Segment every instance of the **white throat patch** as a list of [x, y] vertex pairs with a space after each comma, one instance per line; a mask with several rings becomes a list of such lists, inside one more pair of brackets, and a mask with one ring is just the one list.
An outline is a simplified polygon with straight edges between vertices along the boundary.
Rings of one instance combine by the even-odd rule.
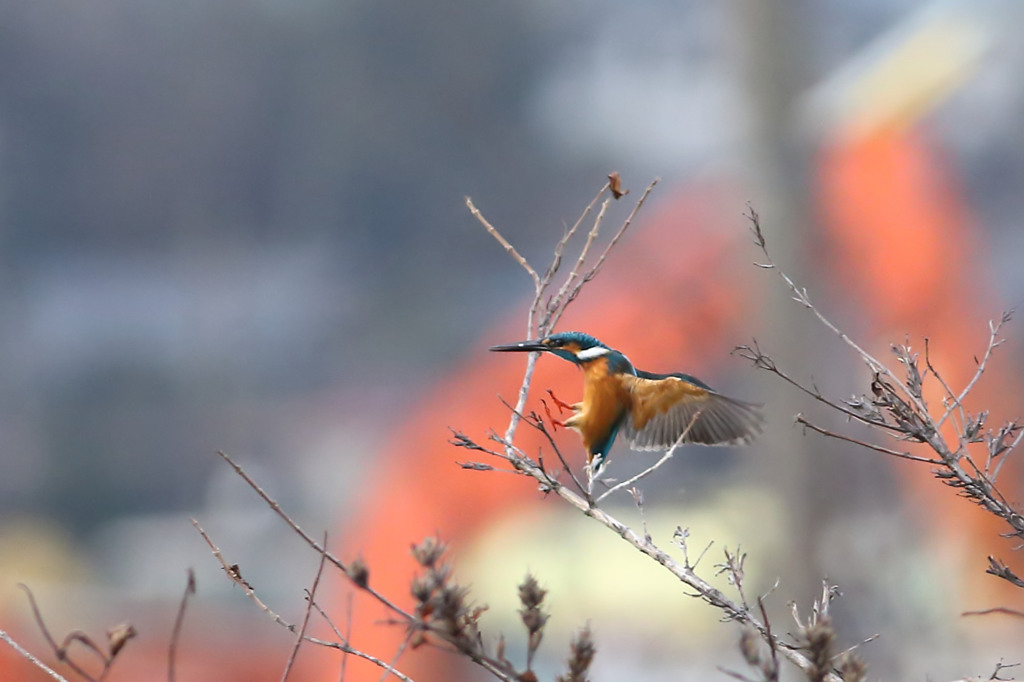
[[605, 355], [610, 352], [610, 349], [602, 346], [597, 346], [580, 351], [577, 355], [577, 358], [582, 361], [592, 360], [601, 356]]

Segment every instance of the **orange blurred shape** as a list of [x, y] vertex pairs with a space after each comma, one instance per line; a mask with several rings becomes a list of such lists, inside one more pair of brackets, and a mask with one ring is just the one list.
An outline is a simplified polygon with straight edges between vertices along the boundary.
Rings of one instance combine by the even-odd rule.
[[[820, 158], [821, 203], [832, 252], [828, 260], [839, 265], [837, 284], [863, 309], [874, 338], [888, 342], [902, 342], [906, 336], [919, 353], [923, 371], [925, 361], [923, 339], [928, 337], [931, 361], [955, 392], [963, 389], [976, 371], [971, 359], [981, 356], [989, 339], [989, 321], [998, 319], [1003, 311], [980, 254], [984, 240], [972, 222], [952, 169], [923, 133], [904, 127], [891, 127], [826, 148]], [[932, 541], [944, 555], [961, 564], [964, 579], [979, 596], [1002, 604], [1009, 595], [1004, 582], [984, 574], [985, 556], [993, 552], [1012, 561], [1009, 544], [997, 541], [999, 534], [1008, 530], [1004, 521], [970, 504], [950, 490], [942, 490], [927, 466], [896, 466], [912, 503], [926, 508]], [[1015, 415], [1020, 403], [1020, 379], [996, 366], [988, 371], [964, 403], [971, 410], [991, 409], [988, 426], [996, 428]], [[1020, 471], [1017, 458], [1011, 457], [1001, 471], [999, 483], [1011, 500], [1016, 498]], [[942, 389], [933, 378], [925, 383], [925, 397], [934, 415], [942, 408]], [[942, 433], [955, 449], [956, 437], [948, 420]], [[983, 445], [972, 451], [978, 461], [985, 462]], [[997, 353], [994, 364], [1009, 362]]]

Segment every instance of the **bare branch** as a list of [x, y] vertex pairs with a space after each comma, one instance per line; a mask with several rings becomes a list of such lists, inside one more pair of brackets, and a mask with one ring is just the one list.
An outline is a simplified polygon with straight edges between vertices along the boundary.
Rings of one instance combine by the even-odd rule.
[[[601, 224], [610, 203], [610, 199], [605, 199], [602, 203], [591, 228], [588, 232], [585, 242], [573, 267], [563, 284], [550, 303], [548, 309], [554, 311], [559, 310], [565, 298], [580, 277], [580, 272], [585, 262], [591, 248], [598, 236]], [[553, 319], [552, 322], [558, 321]]]
[[772, 681], [778, 679], [779, 671], [777, 644], [776, 640], [771, 631], [771, 626], [765, 606], [762, 597], [758, 597], [758, 605], [766, 631], [766, 637], [770, 650], [771, 661], [769, 671], [765, 676]]
[[908, 398], [915, 403], [916, 407], [922, 411], [926, 411], [919, 399], [913, 395], [909, 388], [883, 364], [862, 348], [811, 304], [806, 289], [799, 288], [787, 274], [776, 266], [770, 255], [760, 224], [760, 217], [752, 207], [748, 206], [747, 218], [751, 224], [751, 229], [755, 236], [755, 240], [766, 259], [767, 263], [759, 266], [775, 270], [783, 280], [794, 295], [794, 299], [810, 310], [821, 323], [830, 330], [859, 355], [874, 373], [882, 374], [899, 387]]
[[[339, 640], [345, 642], [350, 641], [352, 629], [353, 613], [353, 597], [351, 593], [347, 595], [346, 612], [346, 632], [343, 639], [339, 633]], [[345, 676], [347, 663], [349, 652], [345, 650], [342, 655], [342, 659], [340, 669], [339, 682], [343, 682]], [[334, 627], [331, 622], [331, 627]]]
[[[571, 467], [565, 459], [563, 454], [554, 439], [552, 433], [549, 432], [540, 417], [532, 414], [528, 417], [519, 414], [520, 418], [524, 420], [527, 424], [540, 432], [545, 438], [549, 446], [555, 452], [558, 459], [578, 490], [583, 494], [587, 494], [585, 487], [576, 476]], [[499, 400], [510, 410], [515, 412], [515, 408], [499, 396]]]
[[[567, 487], [546, 477], [545, 473], [530, 458], [520, 458], [516, 467], [538, 480], [547, 483], [558, 496], [580, 511], [603, 525], [645, 555], [657, 562], [683, 583], [694, 590], [696, 596], [724, 613], [726, 618], [754, 627], [764, 638], [768, 635], [764, 625], [753, 616], [748, 609], [736, 604], [694, 572], [693, 568], [679, 563], [652, 541], [639, 535], [631, 528], [600, 508], [595, 506]], [[783, 647], [782, 654], [792, 663], [803, 669], [809, 668], [811, 662], [798, 652]], [[830, 675], [829, 682], [838, 682], [838, 678]], [[504, 443], [508, 449], [514, 447], [509, 443]]]
[[750, 345], [742, 345], [734, 347], [732, 353], [753, 362], [755, 367], [774, 374], [789, 384], [818, 401], [850, 418], [871, 426], [878, 427], [900, 433], [899, 427], [887, 423], [879, 416], [874, 416], [872, 412], [859, 412], [828, 398], [815, 388], [811, 388], [798, 381], [779, 368], [773, 359], [762, 352], [755, 338]]
[[[25, 592], [29, 600], [33, 615], [40, 630], [47, 642], [50, 646], [56, 658], [69, 666], [74, 672], [87, 680], [95, 679], [75, 662], [75, 661], [68, 657], [67, 647], [68, 641], [66, 637], [64, 645], [58, 645], [47, 628], [33, 593], [27, 585], [19, 583], [19, 587]], [[100, 651], [100, 656], [104, 663], [104, 667], [106, 667], [106, 658]]]
[[286, 682], [303, 640], [310, 617], [315, 596], [326, 561], [327, 534], [325, 531], [323, 541], [324, 552], [322, 552], [317, 571], [311, 587], [307, 594], [307, 606], [305, 610], [304, 616], [291, 652], [282, 675], [282, 682]]
[[[964, 411], [955, 394], [952, 389], [943, 377], [934, 366], [931, 361], [930, 354], [930, 341], [927, 336], [923, 340], [925, 351], [926, 366], [942, 387], [945, 395], [942, 403], [951, 410], [954, 405], [959, 406], [960, 420], [962, 424], [965, 420], [965, 416]], [[947, 417], [949, 413], [947, 410]]]
[[[278, 514], [303, 540], [317, 552], [323, 554], [328, 562], [332, 564], [349, 576], [349, 571], [344, 563], [311, 537], [287, 514], [283, 510], [278, 503], [274, 500], [236, 463], [228, 455], [221, 451], [217, 451], [218, 455], [233, 468], [238, 475]], [[412, 617], [406, 611], [368, 585], [359, 585], [360, 589], [365, 591], [382, 604], [395, 613], [407, 619]]]
[[[224, 558], [220, 549], [215, 545], [206, 532], [193, 517], [189, 519], [211, 549], [213, 555], [221, 565], [229, 579], [241, 587], [247, 597], [251, 600], [275, 622], [291, 632], [297, 632], [299, 628], [285, 620], [262, 601], [256, 594], [253, 588], [242, 576], [237, 564], [229, 565]], [[393, 675], [403, 681], [412, 682], [411, 678], [390, 667], [386, 662], [372, 655], [352, 647], [346, 641], [340, 642], [332, 642], [305, 635], [303, 640], [324, 647], [337, 649], [341, 651], [364, 659], [388, 671]], [[330, 561], [330, 555], [325, 549], [321, 549], [321, 558]]]
[[394, 669], [399, 660], [406, 650], [410, 643], [413, 633], [411, 630], [406, 635], [402, 642], [389, 662], [387, 667], [384, 671], [379, 679], [379, 682], [384, 682]]
[[961, 616], [972, 616], [996, 614], [1000, 614], [1009, 615], [1020, 618], [1024, 618], [1024, 611], [1022, 611], [1005, 607], [994, 607], [989, 609], [966, 611], [962, 612]]
[[[1002, 467], [1010, 455], [1017, 447], [1024, 436], [1024, 427], [1015, 421], [1011, 421], [1001, 429], [998, 435], [990, 440], [989, 444], [988, 461], [986, 465], [986, 471], [988, 471], [991, 461], [996, 458], [1000, 458], [995, 468], [991, 474], [991, 479], [994, 483]], [[1016, 435], [1010, 445], [1005, 446], [1003, 434], [1011, 435], [1014, 431], [1016, 431]]]
[[562, 237], [553, 249], [553, 258], [541, 281], [541, 289], [546, 289], [553, 277], [560, 267], [565, 248], [580, 226], [587, 217], [606, 190], [610, 189], [610, 183], [605, 183], [591, 201], [585, 208], [577, 220], [569, 229], [564, 232]]
[[687, 426], [671, 447], [656, 463], [627, 480], [612, 487], [597, 498], [596, 503], [597, 505], [614, 492], [618, 490], [629, 486], [649, 475], [659, 468], [666, 462], [673, 457], [677, 450], [685, 441], [695, 423], [703, 410], [698, 409], [690, 420]]
[[466, 196], [465, 202], [471, 213], [484, 227], [502, 246], [509, 255], [513, 257], [526, 271], [533, 281], [536, 289], [540, 290], [540, 278], [537, 273], [529, 264], [521, 254], [505, 239], [503, 235], [487, 221], [476, 207], [470, 197]]
[[630, 226], [636, 216], [659, 181], [656, 177], [647, 187], [618, 231], [609, 242], [593, 267], [588, 270], [569, 292], [567, 296], [559, 302], [558, 306], [549, 316], [551, 328], [555, 325], [568, 305], [577, 298], [583, 287], [598, 274], [612, 249], [614, 248]]
[[[1005, 536], [1015, 536], [1024, 541], [1024, 518], [996, 487], [994, 482], [1003, 463], [1024, 436], [1024, 429], [1015, 421], [1008, 422], [994, 432], [984, 428], [988, 415], [987, 410], [971, 415], [963, 408], [963, 401], [984, 374], [995, 348], [1004, 342], [999, 336], [1003, 326], [1012, 318], [1012, 312], [1004, 313], [998, 322], [989, 322], [989, 343], [971, 379], [958, 395], [932, 364], [930, 342], [925, 339], [925, 372], [920, 371], [918, 355], [906, 344], [896, 344], [891, 347], [905, 374], [905, 380], [866, 352], [820, 313], [803, 290], [799, 289], [787, 275], [776, 267], [770, 256], [757, 213], [751, 208], [748, 214], [755, 240], [767, 262], [758, 266], [777, 271], [797, 300], [813, 312], [817, 319], [836, 334], [866, 362], [873, 374], [870, 386], [871, 396], [853, 397], [843, 406], [789, 378], [755, 345], [736, 349], [745, 357], [754, 361], [755, 366], [774, 373], [830, 407], [870, 426], [885, 430], [900, 439], [926, 444], [938, 458], [919, 457], [837, 434], [809, 423], [798, 415], [796, 421], [824, 435], [843, 440], [889, 455], [933, 465], [934, 476], [986, 510], [1004, 520], [1013, 530]], [[944, 390], [943, 413], [938, 420], [932, 417], [924, 400], [924, 383], [930, 373]], [[979, 443], [985, 443], [987, 454], [984, 466], [979, 466], [971, 453]], [[951, 420], [956, 439], [947, 440], [939, 430], [947, 419]], [[1014, 582], [1001, 571], [990, 566], [990, 572]], [[992, 469], [992, 463], [996, 458], [1002, 458]]]
[[992, 556], [988, 556], [989, 566], [986, 570], [986, 573], [999, 577], [1019, 587], [1024, 588], [1024, 580], [1018, 576], [1002, 561]]
[[224, 558], [220, 549], [212, 540], [195, 518], [190, 518], [190, 521], [210, 548], [213, 555], [221, 565], [228, 578], [241, 587], [246, 597], [251, 600], [275, 622], [289, 630], [294, 632], [294, 626], [286, 621], [259, 598], [251, 584], [242, 577], [240, 567], [236, 564], [229, 565]]
[[962, 410], [962, 403], [984, 373], [987, 367], [988, 362], [994, 350], [1005, 341], [998, 338], [1001, 328], [1012, 319], [1013, 311], [1011, 310], [1003, 313], [998, 323], [989, 321], [989, 339], [981, 361], [977, 363], [976, 371], [961, 393], [953, 398], [952, 404], [948, 406], [946, 411], [936, 423], [936, 428], [940, 428], [955, 407]]
[[176, 677], [175, 668], [177, 648], [183, 625], [185, 613], [189, 597], [195, 594], [196, 590], [195, 572], [189, 567], [187, 574], [187, 583], [179, 607], [173, 628], [172, 635], [169, 647], [168, 662], [168, 678], [169, 682], [176, 682]]
[[97, 657], [104, 667], [98, 679], [102, 680], [105, 676], [106, 669], [109, 665], [110, 661], [106, 654], [85, 632], [78, 630], [74, 630], [67, 634], [61, 643], [60, 650], [66, 658], [71, 645], [75, 642], [78, 642]]
[[881, 453], [899, 458], [941, 466], [944, 462], [935, 459], [914, 455], [904, 451], [897, 451], [841, 434], [816, 425], [810, 422], [799, 413], [795, 418], [795, 422], [818, 433], [828, 437], [858, 445]]
[[0, 630], [0, 638], [16, 651], [19, 655], [27, 660], [55, 680], [59, 682], [68, 682], [68, 680], [52, 669], [32, 654], [26, 650], [11, 637], [6, 631]]

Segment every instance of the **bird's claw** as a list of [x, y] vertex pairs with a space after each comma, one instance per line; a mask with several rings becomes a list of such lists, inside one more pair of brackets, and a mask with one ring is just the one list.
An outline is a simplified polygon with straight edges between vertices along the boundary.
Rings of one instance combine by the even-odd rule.
[[[548, 420], [552, 425], [553, 432], [557, 432], [559, 426], [565, 427], [566, 426], [565, 422], [555, 418], [552, 414], [547, 402], [543, 399], [540, 399]], [[554, 398], [552, 394], [552, 399], [558, 400]], [[555, 405], [559, 405], [557, 401]]]
[[546, 391], [552, 400], [559, 409], [560, 412], [568, 410], [569, 411], [574, 411], [573, 406], [561, 400], [554, 394], [552, 389], [547, 389]]

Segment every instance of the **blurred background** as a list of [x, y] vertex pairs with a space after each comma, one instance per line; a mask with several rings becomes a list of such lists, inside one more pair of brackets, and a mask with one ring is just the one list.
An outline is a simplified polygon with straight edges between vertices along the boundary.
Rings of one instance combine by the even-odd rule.
[[[837, 323], [886, 360], [889, 341], [932, 339], [932, 359], [955, 386], [965, 385], [987, 340], [987, 321], [1020, 304], [1024, 290], [1024, 49], [1015, 34], [1024, 10], [1014, 2], [554, 2], [124, 1], [12, 0], [0, 7], [0, 627], [50, 661], [17, 582], [31, 585], [55, 634], [80, 627], [96, 637], [125, 619], [140, 629], [109, 680], [166, 679], [166, 646], [189, 566], [200, 584], [185, 621], [179, 680], [278, 680], [293, 639], [227, 581], [187, 518], [195, 516], [269, 604], [291, 621], [299, 621], [318, 560], [214, 453], [229, 452], [315, 537], [325, 528], [342, 558], [364, 555], [376, 585], [404, 600], [413, 571], [408, 545], [434, 532], [451, 541], [460, 576], [490, 608], [484, 624], [522, 655], [515, 586], [529, 570], [550, 590], [551, 621], [540, 666], [549, 679], [562, 668], [570, 636], [589, 621], [598, 642], [593, 679], [727, 679], [717, 665], [741, 669], [735, 630], [607, 533], [513, 477], [459, 470], [447, 426], [483, 439], [507, 417], [496, 396], [513, 397], [524, 359], [487, 355], [487, 345], [523, 339], [530, 280], [466, 211], [466, 194], [538, 269], [612, 170], [632, 193], [611, 207], [603, 231], [611, 234], [652, 177], [662, 180], [621, 245], [561, 326], [591, 332], [649, 371], [688, 371], [735, 396], [765, 402], [770, 424], [762, 441], [741, 451], [688, 450], [645, 484], [647, 524], [666, 547], [676, 526], [690, 527], [694, 553], [715, 539], [702, 566], [709, 577], [724, 545], [748, 550], [748, 592], [767, 592], [779, 631], [787, 630], [790, 599], [806, 611], [826, 575], [844, 591], [835, 616], [843, 648], [878, 634], [863, 650], [874, 678], [938, 679], [987, 674], [1019, 653], [1020, 623], [1004, 616], [961, 617], [961, 611], [1021, 603], [985, 572], [987, 553], [1019, 565], [999, 528], [921, 468], [802, 433], [790, 425], [796, 411], [867, 437], [728, 352], [753, 337], [796, 376], [842, 398], [867, 388], [868, 374], [854, 356], [795, 305], [772, 275], [757, 270], [743, 211], [756, 206], [775, 256]], [[994, 421], [1021, 415], [1020, 323], [974, 397]], [[372, 604], [356, 603], [354, 640], [389, 661], [401, 640]], [[420, 680], [487, 678], [449, 658], [415, 651], [398, 662]], [[545, 358], [534, 385], [576, 399], [580, 378], [568, 364]], [[337, 679], [338, 658], [304, 648], [295, 679]], [[654, 461], [618, 445], [609, 476], [624, 477]], [[2, 679], [44, 679], [5, 647], [0, 653]], [[343, 580], [332, 579], [321, 597], [340, 624], [349, 606]], [[1008, 497], [1019, 500], [1020, 470], [1009, 463], [1001, 476]], [[641, 516], [626, 495], [611, 507], [634, 524]], [[378, 679], [352, 663], [346, 679]], [[571, 433], [559, 442], [580, 456]]]

